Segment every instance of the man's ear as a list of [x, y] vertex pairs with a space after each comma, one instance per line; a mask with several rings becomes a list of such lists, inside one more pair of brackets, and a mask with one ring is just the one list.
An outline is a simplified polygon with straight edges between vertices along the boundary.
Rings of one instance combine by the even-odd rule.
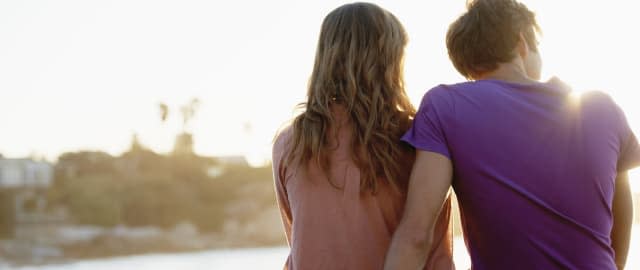
[[524, 33], [521, 32], [519, 35], [519, 40], [517, 44], [517, 52], [523, 60], [529, 53], [529, 47], [526, 39]]

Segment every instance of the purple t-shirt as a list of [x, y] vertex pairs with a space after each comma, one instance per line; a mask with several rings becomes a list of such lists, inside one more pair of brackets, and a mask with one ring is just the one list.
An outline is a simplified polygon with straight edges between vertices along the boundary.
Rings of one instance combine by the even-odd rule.
[[555, 79], [547, 83], [520, 84], [494, 80], [489, 80], [437, 86], [425, 94], [412, 128], [402, 138], [418, 149], [442, 154], [452, 161], [454, 168], [453, 187], [459, 200], [465, 239], [474, 270], [519, 269], [616, 269], [610, 235], [612, 227], [612, 202], [617, 171], [625, 171], [640, 165], [640, 147], [621, 110], [606, 94], [596, 92], [584, 94], [581, 98], [574, 98], [566, 86]]

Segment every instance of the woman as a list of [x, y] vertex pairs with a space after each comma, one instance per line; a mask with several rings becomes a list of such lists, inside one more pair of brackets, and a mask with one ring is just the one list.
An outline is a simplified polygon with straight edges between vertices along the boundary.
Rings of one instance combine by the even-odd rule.
[[[331, 269], [382, 269], [385, 255], [393, 233], [402, 215], [408, 179], [414, 157], [414, 150], [400, 142], [400, 138], [409, 127], [416, 111], [408, 99], [403, 87], [403, 58], [407, 37], [404, 29], [395, 16], [375, 5], [366, 3], [353, 3], [337, 8], [324, 18], [319, 39], [314, 67], [309, 83], [308, 96], [304, 112], [295, 119], [292, 124], [277, 136], [273, 151], [273, 166], [277, 197], [291, 250], [285, 268], [290, 270]], [[451, 236], [448, 229], [449, 207], [445, 207], [435, 237], [436, 241], [425, 269], [453, 269], [451, 255]]]

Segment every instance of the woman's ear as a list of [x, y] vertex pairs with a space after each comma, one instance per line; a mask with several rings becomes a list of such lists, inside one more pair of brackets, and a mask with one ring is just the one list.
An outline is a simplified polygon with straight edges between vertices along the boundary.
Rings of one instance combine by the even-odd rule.
[[519, 55], [522, 59], [525, 59], [529, 53], [529, 47], [526, 39], [524, 35], [525, 34], [521, 32], [519, 35], [519, 40], [517, 44], [517, 51]]

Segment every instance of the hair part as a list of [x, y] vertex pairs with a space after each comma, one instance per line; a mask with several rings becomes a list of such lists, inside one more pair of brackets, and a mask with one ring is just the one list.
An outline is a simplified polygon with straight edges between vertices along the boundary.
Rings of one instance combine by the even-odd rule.
[[[305, 166], [313, 161], [330, 178], [331, 163], [329, 157], [331, 150], [331, 130], [335, 129], [336, 123], [331, 110], [332, 106], [339, 105], [344, 107], [349, 118], [351, 130], [351, 156], [361, 173], [361, 191], [370, 190], [375, 192], [378, 179], [384, 179], [397, 188], [397, 181], [407, 173], [403, 162], [408, 151], [412, 151], [410, 147], [401, 143], [400, 138], [409, 127], [415, 114], [415, 109], [405, 94], [403, 76], [403, 63], [404, 49], [407, 42], [407, 34], [398, 19], [391, 13], [373, 4], [367, 3], [351, 3], [337, 8], [327, 15], [322, 23], [313, 70], [309, 82], [306, 102], [299, 105], [305, 110], [292, 122], [293, 133], [292, 142], [287, 155], [287, 163], [293, 163]], [[331, 184], [337, 187], [334, 182], [328, 179]]]
[[462, 15], [450, 25], [446, 37], [446, 43], [450, 59], [458, 72], [468, 79], [474, 79], [485, 73], [495, 70], [500, 63], [508, 62], [514, 59], [516, 47], [520, 41], [522, 35], [531, 51], [537, 51], [538, 40], [536, 35], [542, 33], [534, 14], [525, 5], [514, 0], [473, 0], [467, 2], [467, 12]]

